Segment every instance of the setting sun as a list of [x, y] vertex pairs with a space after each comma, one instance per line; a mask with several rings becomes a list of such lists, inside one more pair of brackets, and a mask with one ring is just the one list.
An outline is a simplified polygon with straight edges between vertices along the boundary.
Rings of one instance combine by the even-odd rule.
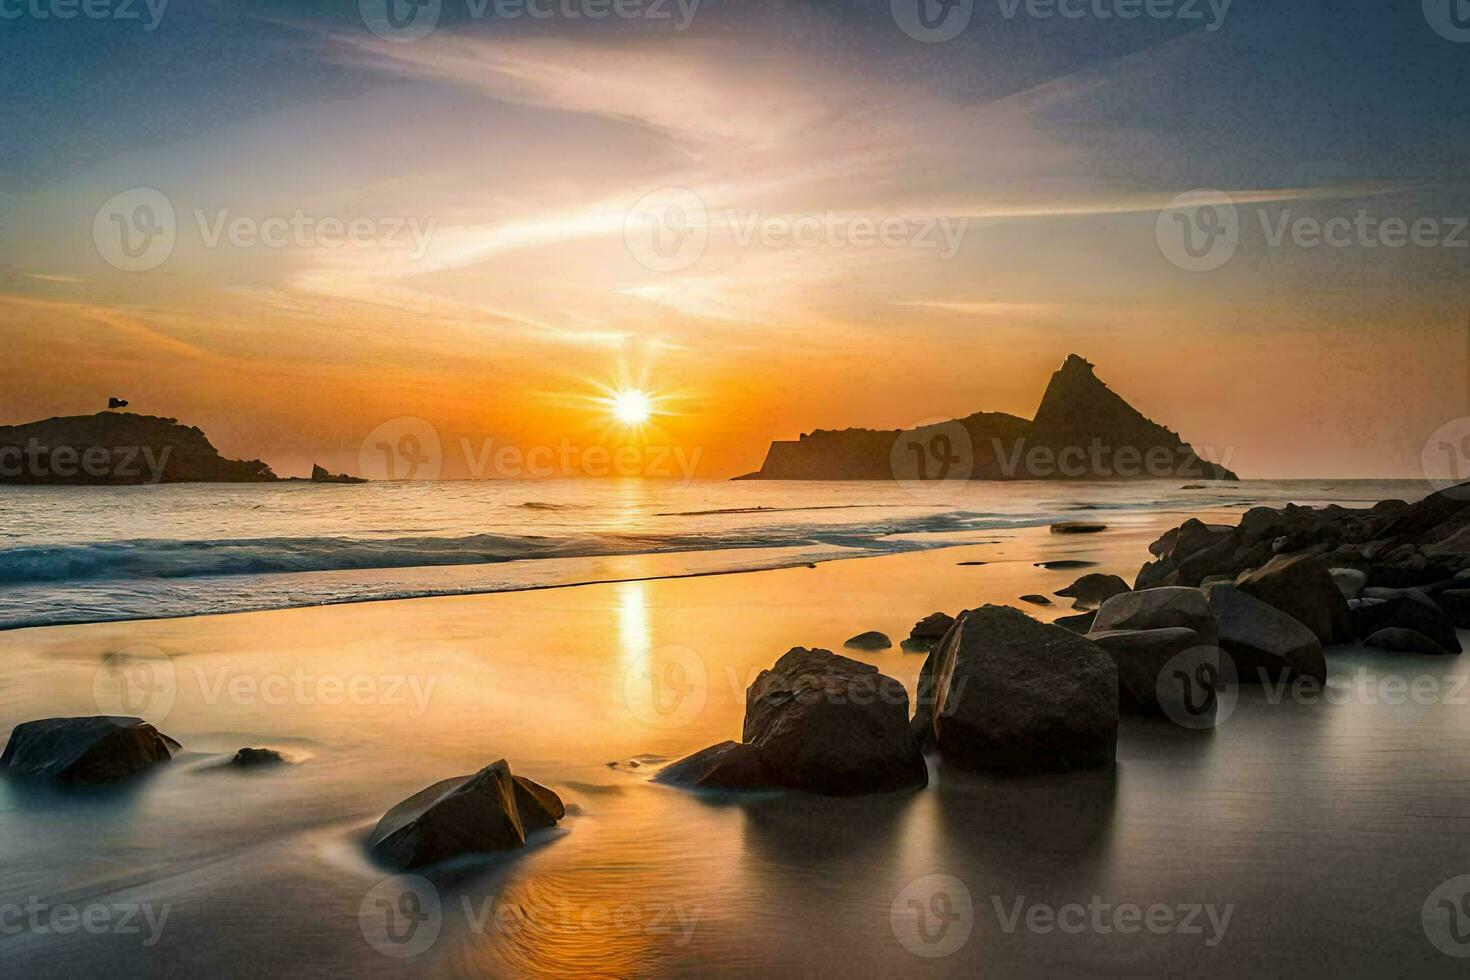
[[611, 408], [614, 417], [620, 422], [631, 425], [643, 424], [649, 420], [651, 413], [651, 401], [647, 394], [638, 390], [626, 390], [618, 392], [612, 399]]

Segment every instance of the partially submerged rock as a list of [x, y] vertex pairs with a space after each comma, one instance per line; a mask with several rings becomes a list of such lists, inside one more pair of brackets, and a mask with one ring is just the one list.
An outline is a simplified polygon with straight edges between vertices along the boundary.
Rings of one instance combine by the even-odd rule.
[[1099, 609], [1091, 631], [1140, 630], [1180, 627], [1191, 629], [1198, 633], [1202, 644], [1214, 646], [1218, 634], [1215, 619], [1203, 594], [1198, 589], [1175, 586], [1168, 586], [1123, 593], [1106, 600]]
[[886, 634], [878, 631], [867, 631], [852, 637], [845, 641], [844, 646], [855, 649], [870, 650], [881, 650], [891, 648], [892, 642]]
[[1050, 532], [1060, 534], [1074, 534], [1095, 533], [1107, 530], [1107, 525], [1103, 523], [1069, 521], [1050, 524]]
[[256, 748], [246, 747], [238, 750], [231, 760], [230, 765], [241, 768], [250, 768], [267, 767], [285, 764], [286, 760], [278, 751], [267, 748]]
[[546, 787], [513, 775], [506, 760], [500, 760], [471, 775], [442, 780], [398, 804], [383, 816], [369, 837], [369, 847], [374, 856], [389, 868], [404, 870], [431, 865], [460, 856], [512, 850], [525, 846], [528, 832], [554, 825], [566, 812], [558, 796]]
[[1093, 610], [1083, 613], [1059, 617], [1053, 621], [1053, 625], [1059, 626], [1072, 632], [1084, 635], [1091, 631], [1097, 615], [1097, 611]]
[[1365, 646], [1389, 651], [1433, 655], [1450, 655], [1455, 652], [1444, 648], [1429, 637], [1415, 630], [1399, 627], [1390, 627], [1377, 631], [1363, 641]]
[[1239, 590], [1284, 612], [1310, 629], [1323, 645], [1352, 640], [1353, 631], [1344, 595], [1325, 566], [1312, 555], [1281, 555], [1273, 558], [1260, 568], [1242, 575], [1236, 583]]
[[23, 723], [14, 729], [0, 761], [0, 768], [13, 775], [42, 779], [73, 785], [90, 785], [118, 780], [171, 760], [173, 751], [181, 745], [139, 718], [118, 716], [52, 718]]
[[910, 728], [907, 693], [902, 684], [871, 666], [824, 650], [797, 647], [784, 654], [771, 669], [762, 671], [747, 691], [742, 743], [720, 743], [670, 765], [660, 775], [660, 781], [677, 785], [732, 789], [784, 788], [838, 796], [916, 789], [927, 784], [927, 768], [920, 747]]
[[[1090, 633], [1087, 638], [1107, 652], [1114, 662], [1118, 671], [1120, 707], [1140, 713], [1165, 713], [1177, 718], [1186, 709], [1182, 699], [1190, 693], [1172, 680], [1171, 674], [1180, 670], [1191, 679], [1208, 670], [1218, 679], [1219, 673], [1218, 648], [1213, 644], [1205, 645], [1197, 631], [1182, 626], [1156, 629], [1103, 631]], [[1202, 719], [1205, 728], [1213, 720], [1214, 700], [1207, 701], [1211, 715]]]
[[1233, 660], [1236, 677], [1240, 683], [1265, 683], [1301, 676], [1326, 684], [1327, 669], [1321, 643], [1310, 629], [1289, 615], [1231, 585], [1216, 585], [1208, 591], [1208, 604], [1218, 626], [1219, 646]]
[[929, 615], [915, 624], [910, 633], [909, 639], [918, 641], [935, 642], [942, 638], [947, 631], [954, 625], [955, 618], [941, 611]]
[[[965, 612], [926, 665], [920, 681], [921, 709], [914, 720], [917, 727], [929, 726], [934, 744], [946, 760], [973, 768], [1008, 771], [1064, 770], [1110, 764], [1114, 758], [1118, 717], [1118, 673], [1109, 654], [1089, 640], [1054, 625], [1044, 624], [1011, 607], [989, 605]], [[926, 686], [932, 693], [932, 709], [925, 710], [922, 693]]]
[[1044, 595], [1038, 594], [1027, 594], [1019, 597], [1019, 600], [1038, 605], [1052, 605], [1051, 600]]
[[1351, 622], [1358, 635], [1366, 637], [1388, 627], [1401, 627], [1417, 631], [1452, 653], [1458, 653], [1462, 650], [1453, 621], [1434, 601], [1417, 592], [1408, 592], [1389, 598], [1363, 598], [1353, 601], [1350, 608]]
[[1131, 587], [1119, 576], [1100, 573], [1091, 573], [1082, 576], [1065, 588], [1056, 591], [1056, 595], [1074, 599], [1074, 608], [1079, 610], [1096, 609], [1104, 602], [1114, 596], [1131, 591]]

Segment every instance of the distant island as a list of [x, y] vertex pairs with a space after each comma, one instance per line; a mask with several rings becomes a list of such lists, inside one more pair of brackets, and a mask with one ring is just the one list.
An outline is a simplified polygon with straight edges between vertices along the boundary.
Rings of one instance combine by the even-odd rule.
[[[199, 428], [180, 424], [176, 419], [111, 411], [90, 415], [58, 417], [12, 426], [0, 426], [0, 485], [42, 485], [107, 486], [189, 482], [254, 483], [284, 482], [261, 460], [240, 461], [223, 458]], [[330, 483], [362, 483], [360, 478], [332, 474], [316, 465], [310, 479], [288, 478], [297, 482]]]
[[751, 480], [986, 480], [1187, 478], [1235, 481], [1236, 474], [1221, 464], [1202, 459], [1175, 432], [1146, 418], [1095, 376], [1093, 364], [1073, 353], [1051, 377], [1033, 421], [1000, 412], [980, 412], [958, 419], [906, 430], [816, 430], [795, 440], [772, 442], [760, 471], [734, 479]]

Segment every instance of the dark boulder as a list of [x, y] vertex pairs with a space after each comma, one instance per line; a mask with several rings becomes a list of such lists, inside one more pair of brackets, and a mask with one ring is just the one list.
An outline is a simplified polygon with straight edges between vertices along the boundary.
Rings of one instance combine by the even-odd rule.
[[881, 650], [891, 648], [892, 642], [886, 634], [878, 631], [867, 631], [854, 636], [845, 641], [844, 646], [855, 649], [870, 650]]
[[727, 741], [711, 746], [673, 763], [661, 770], [655, 778], [656, 782], [699, 789], [722, 790], [757, 790], [771, 788], [773, 783], [764, 773], [759, 750], [756, 746], [740, 742]]
[[1125, 580], [1118, 576], [1100, 573], [1091, 573], [1082, 576], [1066, 587], [1055, 592], [1056, 595], [1074, 599], [1074, 608], [1079, 610], [1094, 609], [1113, 596], [1132, 590]]
[[1208, 605], [1218, 625], [1220, 647], [1233, 661], [1235, 675], [1239, 683], [1262, 683], [1305, 676], [1325, 685], [1327, 672], [1321, 643], [1313, 632], [1293, 617], [1231, 585], [1217, 585], [1208, 589]]
[[922, 641], [939, 641], [954, 623], [954, 618], [941, 611], [926, 617], [915, 624], [910, 634], [910, 639]]
[[1120, 708], [1141, 713], [1166, 713], [1179, 718], [1178, 712], [1185, 710], [1182, 702], [1168, 703], [1160, 699], [1176, 699], [1181, 693], [1179, 686], [1167, 682], [1166, 673], [1178, 669], [1194, 678], [1202, 668], [1219, 675], [1218, 647], [1202, 645], [1198, 632], [1182, 627], [1160, 629], [1107, 631], [1088, 634], [1087, 639], [1095, 643], [1111, 656], [1117, 668], [1119, 684]]
[[99, 784], [121, 779], [170, 760], [179, 743], [158, 731], [151, 725], [136, 717], [93, 716], [53, 718], [22, 723], [13, 730], [0, 761], [0, 768], [13, 775], [42, 779], [73, 785]]
[[1019, 597], [1019, 601], [1023, 601], [1037, 605], [1052, 605], [1050, 599], [1043, 595], [1037, 594], [1027, 594]]
[[1236, 583], [1240, 591], [1278, 609], [1297, 620], [1310, 629], [1322, 645], [1351, 641], [1353, 633], [1345, 598], [1327, 568], [1316, 558], [1304, 555], [1282, 555], [1272, 559], [1260, 568], [1242, 575]]
[[973, 768], [1008, 771], [1064, 770], [1110, 764], [1114, 759], [1118, 718], [1118, 674], [1111, 657], [1094, 643], [1065, 629], [1038, 622], [1015, 608], [989, 605], [965, 612], [932, 656], [932, 740], [947, 761]]
[[1358, 636], [1367, 637], [1385, 628], [1400, 627], [1414, 630], [1428, 637], [1440, 646], [1454, 653], [1462, 650], [1453, 621], [1440, 607], [1421, 593], [1406, 592], [1391, 598], [1364, 598], [1353, 601], [1350, 610], [1351, 621]]
[[1177, 586], [1142, 590], [1120, 594], [1105, 601], [1098, 611], [1091, 632], [1126, 630], [1145, 630], [1182, 627], [1198, 632], [1202, 645], [1214, 645], [1218, 634], [1214, 619], [1204, 595], [1197, 589]]
[[1365, 588], [1367, 580], [1367, 574], [1363, 571], [1356, 568], [1333, 567], [1329, 569], [1329, 573], [1345, 600], [1357, 598]]
[[421, 867], [464, 855], [489, 853], [522, 848], [530, 831], [551, 825], [566, 812], [559, 798], [545, 787], [513, 776], [506, 760], [497, 761], [473, 775], [442, 780], [396, 805], [384, 815], [369, 836], [369, 849], [384, 865], [401, 871]]
[[1072, 632], [1084, 635], [1091, 631], [1097, 615], [1097, 611], [1093, 610], [1083, 613], [1059, 617], [1053, 621], [1053, 625], [1059, 626]]
[[276, 766], [284, 764], [286, 760], [278, 751], [267, 748], [247, 748], [240, 748], [231, 760], [230, 765], [241, 768], [252, 768]]
[[1101, 532], [1107, 529], [1107, 525], [1102, 523], [1069, 521], [1050, 524], [1050, 532], [1057, 534], [1080, 534]]
[[1390, 627], [1376, 631], [1362, 642], [1366, 646], [1389, 651], [1433, 655], [1449, 655], [1454, 652], [1444, 648], [1427, 636], [1415, 630], [1399, 627]]

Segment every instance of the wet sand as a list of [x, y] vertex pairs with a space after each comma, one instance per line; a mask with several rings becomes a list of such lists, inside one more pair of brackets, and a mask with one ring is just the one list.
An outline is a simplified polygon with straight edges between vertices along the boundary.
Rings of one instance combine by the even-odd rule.
[[[1310, 975], [1460, 972], [1423, 934], [1420, 908], [1438, 883], [1470, 870], [1470, 709], [1446, 696], [1465, 677], [1458, 661], [1343, 651], [1328, 658], [1336, 681], [1370, 672], [1434, 678], [1444, 695], [1431, 704], [1274, 703], [1249, 690], [1217, 732], [1187, 732], [1163, 720], [1126, 720], [1114, 770], [1004, 781], [935, 769], [929, 789], [864, 801], [772, 796], [738, 803], [698, 797], [648, 782], [660, 762], [739, 734], [746, 685], [793, 644], [841, 650], [844, 638], [875, 628], [890, 635], [891, 651], [851, 652], [912, 687], [923, 658], [896, 645], [921, 616], [993, 602], [1017, 604], [1042, 620], [1071, 613], [1067, 599], [1045, 608], [1017, 602], [1022, 593], [1050, 593], [1090, 570], [1133, 577], [1151, 540], [1180, 514], [1128, 515], [1097, 535], [1050, 535], [1043, 527], [987, 534], [995, 543], [762, 572], [1, 633], [0, 727], [47, 715], [95, 714], [119, 696], [185, 746], [173, 764], [123, 789], [77, 799], [0, 784], [1, 907], [31, 901], [168, 910], [153, 945], [145, 933], [26, 930], [0, 937], [0, 956], [21, 972], [226, 973], [233, 975], [683, 975], [715, 969], [782, 974], [1002, 974], [1304, 972]], [[572, 811], [560, 827], [514, 857], [472, 862], [436, 878], [435, 937], [416, 957], [374, 931], [376, 888], [388, 875], [363, 858], [360, 839], [386, 809], [427, 784], [501, 759], [560, 792]], [[1231, 909], [1227, 927], [1190, 932], [1006, 929], [1012, 908], [1090, 902]], [[953, 876], [969, 896], [970, 912], [917, 939], [904, 933], [908, 898], [932, 899], [934, 875]], [[295, 765], [248, 774], [216, 768], [243, 745], [278, 747]], [[1037, 561], [1094, 560], [1095, 568], [1046, 570]]]

